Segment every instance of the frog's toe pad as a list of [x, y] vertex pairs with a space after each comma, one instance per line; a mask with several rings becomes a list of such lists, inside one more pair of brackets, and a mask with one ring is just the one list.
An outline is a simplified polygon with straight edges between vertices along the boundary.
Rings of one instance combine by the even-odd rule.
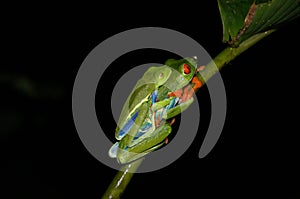
[[114, 158], [116, 158], [119, 145], [119, 142], [116, 142], [110, 149], [108, 153], [109, 155], [109, 157]]

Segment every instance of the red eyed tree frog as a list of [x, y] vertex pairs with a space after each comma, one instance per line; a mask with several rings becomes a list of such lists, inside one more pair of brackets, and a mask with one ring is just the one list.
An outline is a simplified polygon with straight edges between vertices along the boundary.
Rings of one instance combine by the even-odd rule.
[[185, 58], [178, 60], [171, 59], [166, 61], [165, 65], [161, 66], [156, 66], [150, 67], [136, 84], [124, 105], [118, 121], [115, 136], [118, 141], [109, 149], [109, 156], [113, 158], [117, 158], [118, 162], [123, 164], [137, 159], [159, 148], [166, 143], [167, 137], [171, 133], [172, 129], [171, 125], [174, 121], [174, 117], [190, 106], [193, 101], [193, 94], [195, 90], [201, 87], [202, 83], [196, 76], [197, 71], [196, 58]]

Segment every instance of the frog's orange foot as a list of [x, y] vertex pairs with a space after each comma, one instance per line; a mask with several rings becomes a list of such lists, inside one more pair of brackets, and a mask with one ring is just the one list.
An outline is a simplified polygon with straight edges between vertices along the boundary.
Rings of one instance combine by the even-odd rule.
[[175, 122], [175, 118], [174, 118], [170, 121], [170, 125], [173, 125]]
[[199, 72], [199, 71], [203, 71], [205, 69], [205, 65], [202, 65], [198, 67], [196, 71]]
[[200, 88], [203, 84], [202, 83], [197, 76], [194, 76], [192, 80], [192, 84], [194, 84], [193, 89], [195, 91]]
[[197, 76], [194, 76], [191, 82], [192, 84], [192, 86], [188, 86], [184, 88], [184, 91], [182, 96], [181, 97], [181, 102], [184, 102], [191, 98], [195, 91], [199, 89], [202, 86], [202, 82], [199, 80]]
[[165, 138], [165, 139], [164, 143], [167, 144], [168, 144], [169, 141], [168, 138]]
[[183, 91], [184, 90], [180, 89], [178, 90], [177, 90], [168, 94], [168, 97], [175, 96], [173, 97], [178, 97], [178, 98], [182, 95]]

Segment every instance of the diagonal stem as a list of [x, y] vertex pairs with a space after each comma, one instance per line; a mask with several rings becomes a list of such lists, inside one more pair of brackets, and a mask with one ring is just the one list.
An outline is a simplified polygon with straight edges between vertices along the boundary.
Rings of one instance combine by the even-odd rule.
[[245, 51], [256, 43], [270, 34], [276, 30], [274, 29], [266, 31], [265, 32], [256, 34], [251, 37], [243, 42], [237, 47], [228, 47], [226, 48], [220, 53], [210, 62], [208, 63], [204, 69], [198, 73], [197, 74], [198, 78], [202, 81], [203, 85], [206, 82], [216, 73], [224, 66], [234, 59], [243, 52]]
[[116, 175], [109, 186], [107, 190], [102, 197], [102, 199], [115, 199], [120, 198], [120, 197], [125, 190], [133, 175], [136, 171], [142, 162], [143, 160], [143, 158], [141, 158], [129, 164], [125, 164], [124, 167], [123, 165]]

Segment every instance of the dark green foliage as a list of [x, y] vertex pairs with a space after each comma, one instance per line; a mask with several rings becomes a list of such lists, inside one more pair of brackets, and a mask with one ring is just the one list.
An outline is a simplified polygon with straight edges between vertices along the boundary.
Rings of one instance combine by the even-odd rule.
[[296, 18], [300, 16], [300, 5], [299, 1], [295, 0], [287, 0], [285, 1], [281, 0], [263, 1], [245, 0], [241, 1], [235, 0], [219, 0], [218, 3], [223, 25], [223, 41], [233, 45], [238, 45], [238, 44], [256, 34], [273, 29], [277, 29], [281, 25]]

